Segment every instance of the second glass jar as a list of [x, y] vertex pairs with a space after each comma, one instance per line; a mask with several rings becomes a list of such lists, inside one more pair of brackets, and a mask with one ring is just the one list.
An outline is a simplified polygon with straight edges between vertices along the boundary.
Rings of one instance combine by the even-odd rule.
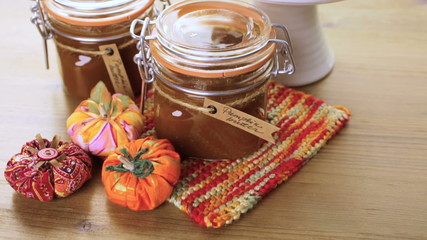
[[155, 22], [145, 21], [135, 21], [133, 27], [139, 23], [145, 25], [156, 24], [152, 33], [149, 26], [142, 26], [143, 32], [139, 35], [133, 34], [134, 37], [140, 40], [139, 46], [142, 50], [138, 57], [141, 71], [146, 73], [146, 81], [154, 80], [155, 95], [154, 99], [156, 135], [160, 138], [167, 138], [172, 142], [178, 152], [185, 157], [209, 159], [231, 159], [243, 157], [257, 150], [264, 141], [258, 137], [210, 116], [205, 113], [211, 110], [202, 106], [205, 98], [230, 106], [262, 120], [266, 120], [267, 87], [271, 76], [277, 73], [276, 44], [270, 41], [275, 38], [275, 33], [267, 16], [248, 3], [236, 1], [209, 1], [191, 0], [177, 3], [163, 11]]

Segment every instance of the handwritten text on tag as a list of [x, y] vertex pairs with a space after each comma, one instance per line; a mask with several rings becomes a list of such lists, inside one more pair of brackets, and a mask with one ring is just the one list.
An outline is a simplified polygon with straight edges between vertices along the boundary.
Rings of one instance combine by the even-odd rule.
[[275, 126], [253, 116], [231, 107], [206, 98], [203, 106], [213, 110], [209, 112], [202, 112], [205, 114], [212, 117], [234, 126], [239, 128], [247, 132], [259, 137], [272, 143], [276, 142], [271, 134], [280, 129]]
[[114, 88], [115, 92], [124, 94], [134, 99], [134, 97], [130, 82], [118, 49], [116, 44], [111, 44], [107, 45], [98, 46], [101, 51], [108, 50], [112, 51], [112, 54], [106, 54], [102, 55], [104, 62], [108, 72], [109, 76]]

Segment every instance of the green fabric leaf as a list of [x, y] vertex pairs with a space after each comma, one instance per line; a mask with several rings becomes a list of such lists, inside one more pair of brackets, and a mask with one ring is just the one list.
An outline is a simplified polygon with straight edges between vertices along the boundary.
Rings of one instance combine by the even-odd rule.
[[111, 108], [112, 108], [110, 116], [113, 117], [120, 114], [126, 109], [130, 102], [130, 98], [128, 96], [124, 95], [117, 95], [113, 97], [112, 104]]
[[98, 104], [95, 102], [91, 100], [88, 100], [87, 102], [87, 106], [90, 112], [95, 113], [93, 114], [98, 114], [98, 115], [100, 114]]
[[121, 100], [123, 109], [126, 109], [130, 103], [131, 101], [130, 97], [126, 95], [120, 95], [116, 97], [119, 98]]
[[115, 97], [113, 97], [112, 103], [111, 112], [110, 116], [113, 117], [114, 117], [122, 113], [123, 109], [121, 100], [119, 98]]
[[[127, 172], [132, 172], [136, 177], [140, 178], [144, 178], [150, 175], [155, 169], [153, 163], [148, 159], [141, 158], [141, 156], [150, 150], [147, 146], [146, 148], [142, 149], [133, 157], [131, 157], [127, 149], [123, 148], [119, 150], [128, 161], [133, 165], [132, 170], [126, 169], [123, 163], [121, 163], [115, 166], [108, 166], [104, 169], [108, 171]], [[119, 158], [120, 162], [124, 160], [120, 160], [120, 156]]]
[[121, 113], [121, 102], [114, 97], [113, 98], [111, 106], [111, 109], [110, 116], [113, 118], [117, 115]]
[[104, 108], [107, 113], [110, 111], [111, 99], [111, 94], [108, 90], [105, 84], [101, 81], [100, 80], [97, 84], [91, 91], [90, 99], [94, 101], [99, 104], [103, 103]]

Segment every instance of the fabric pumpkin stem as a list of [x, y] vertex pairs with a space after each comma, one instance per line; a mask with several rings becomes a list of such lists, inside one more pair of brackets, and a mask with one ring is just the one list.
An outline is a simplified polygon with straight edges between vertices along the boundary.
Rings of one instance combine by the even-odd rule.
[[[152, 162], [148, 159], [140, 158], [144, 153], [148, 152], [149, 148], [147, 147], [138, 152], [135, 156], [136, 157], [131, 157], [131, 156], [125, 147], [119, 150], [124, 156], [126, 160], [122, 160], [121, 156], [119, 156], [119, 160], [123, 162], [115, 166], [108, 166], [104, 169], [108, 171], [127, 172], [132, 172], [135, 176], [139, 178], [143, 178], [148, 176], [154, 171], [154, 167]], [[126, 167], [126, 163], [130, 164], [130, 167]]]
[[166, 139], [156, 139], [152, 137], [148, 137], [128, 142], [116, 149], [114, 153], [108, 156], [103, 163], [102, 172], [102, 181], [106, 193], [109, 200], [115, 203], [133, 210], [150, 210], [155, 208], [167, 200], [172, 192], [174, 185], [178, 182], [180, 174], [180, 157], [170, 142]]

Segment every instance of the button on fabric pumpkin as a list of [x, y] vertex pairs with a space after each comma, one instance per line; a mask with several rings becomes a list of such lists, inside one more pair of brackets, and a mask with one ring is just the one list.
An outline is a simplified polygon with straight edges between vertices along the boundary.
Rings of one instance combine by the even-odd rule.
[[50, 201], [57, 197], [66, 197], [78, 190], [87, 180], [91, 178], [92, 163], [90, 157], [76, 144], [59, 141], [59, 137], [55, 136], [53, 140], [49, 141], [37, 135], [35, 140], [28, 142], [22, 147], [21, 152], [16, 154], [8, 161], [4, 175], [6, 179], [13, 188], [24, 197], [41, 201]]
[[104, 162], [102, 170], [102, 180], [107, 195], [110, 200], [115, 203], [129, 208], [133, 210], [150, 210], [155, 208], [168, 199], [172, 192], [174, 186], [178, 181], [180, 174], [180, 155], [174, 151], [174, 148], [168, 140], [164, 139], [157, 140], [150, 137], [145, 138], [132, 141], [117, 149], [115, 153], [109, 156]]
[[126, 143], [139, 137], [143, 128], [144, 118], [135, 103], [128, 96], [120, 94], [111, 95], [103, 82], [100, 82], [92, 89], [90, 98], [81, 102], [67, 120], [67, 125], [68, 133], [73, 142], [80, 146], [86, 151], [98, 156], [105, 157], [114, 152], [118, 145]]

